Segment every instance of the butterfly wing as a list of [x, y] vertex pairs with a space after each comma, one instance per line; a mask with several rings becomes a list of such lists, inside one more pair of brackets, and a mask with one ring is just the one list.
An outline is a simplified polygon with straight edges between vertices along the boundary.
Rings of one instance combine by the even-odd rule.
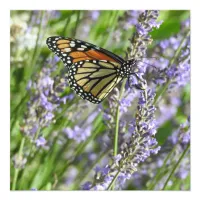
[[47, 38], [46, 42], [49, 49], [53, 52], [59, 57], [61, 58], [65, 65], [66, 66], [68, 67], [74, 63], [84, 60], [106, 60], [114, 62], [121, 63], [121, 65], [124, 61], [124, 60], [118, 56], [104, 49], [89, 43], [80, 40], [64, 37], [59, 36], [55, 36]]
[[68, 76], [69, 84], [72, 89], [80, 96], [84, 99], [97, 104], [101, 102], [111, 91], [122, 79], [121, 77], [117, 75], [116, 70], [118, 69], [119, 65], [120, 64], [114, 63], [116, 62], [93, 60], [89, 60], [85, 61], [79, 61], [71, 66], [70, 65]]
[[118, 73], [120, 67], [124, 61], [123, 59], [116, 55], [104, 49], [83, 41], [70, 38], [62, 37], [58, 36], [48, 37], [47, 41], [48, 48], [61, 58], [64, 64], [68, 70], [68, 78], [70, 87], [75, 90], [76, 93], [84, 99], [86, 99], [93, 103], [100, 103], [109, 93], [122, 79]]

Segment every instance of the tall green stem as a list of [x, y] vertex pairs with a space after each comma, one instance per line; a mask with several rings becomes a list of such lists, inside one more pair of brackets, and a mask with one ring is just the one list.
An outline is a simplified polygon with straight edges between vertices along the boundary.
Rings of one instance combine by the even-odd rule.
[[[19, 172], [20, 168], [19, 167], [21, 166], [16, 166], [14, 173], [13, 183], [12, 186], [12, 190], [15, 190], [16, 189], [16, 185]], [[23, 158], [22, 155], [23, 148], [25, 143], [25, 137], [23, 137], [21, 141], [19, 152], [17, 156], [17, 159], [21, 162]]]
[[114, 153], [113, 153], [115, 157], [117, 155], [118, 149], [118, 139], [119, 125], [119, 116], [120, 114], [119, 107], [118, 105], [116, 112], [116, 122], [115, 131], [114, 146]]
[[156, 174], [151, 183], [151, 185], [149, 185], [148, 190], [152, 190], [155, 186], [159, 180], [160, 175], [165, 167], [166, 167], [167, 161], [169, 160], [176, 149], [177, 148], [177, 144], [176, 144], [167, 156], [164, 161], [161, 168], [159, 168]]
[[[118, 140], [119, 126], [120, 110], [120, 105], [118, 104], [116, 112], [115, 131], [114, 146], [114, 156], [116, 156], [118, 152]], [[121, 87], [119, 97], [119, 101], [122, 97], [124, 92], [124, 88], [126, 83], [126, 78], [123, 82]]]
[[[118, 153], [118, 142], [119, 128], [120, 112], [120, 105], [118, 104], [116, 111], [116, 116], [115, 131], [114, 146], [114, 150], [113, 154], [115, 157]], [[125, 79], [122, 84], [120, 91], [119, 97], [119, 101], [122, 97], [124, 92], [124, 88], [126, 83], [126, 79]], [[115, 178], [114, 178], [112, 182], [112, 186], [114, 186], [115, 179], [117, 178], [117, 177]], [[119, 172], [117, 175], [118, 176]]]
[[181, 161], [187, 152], [190, 146], [190, 142], [187, 147], [184, 151], [180, 157], [178, 161], [172, 170], [164, 185], [162, 189], [162, 190], [166, 190], [165, 189], [168, 183], [175, 171], [179, 165]]

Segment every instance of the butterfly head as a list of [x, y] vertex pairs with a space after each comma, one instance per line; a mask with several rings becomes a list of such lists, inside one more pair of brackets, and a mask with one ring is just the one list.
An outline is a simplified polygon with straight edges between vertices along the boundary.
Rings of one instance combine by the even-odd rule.
[[120, 68], [119, 75], [124, 78], [129, 78], [132, 73], [133, 75], [133, 70], [132, 70], [134, 65], [135, 65], [137, 61], [134, 59], [130, 60], [128, 60], [124, 62]]

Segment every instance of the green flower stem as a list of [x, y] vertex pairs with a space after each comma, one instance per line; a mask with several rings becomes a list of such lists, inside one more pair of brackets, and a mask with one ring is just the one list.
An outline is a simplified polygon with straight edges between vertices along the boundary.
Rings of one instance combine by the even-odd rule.
[[[18, 166], [15, 168], [13, 182], [12, 186], [12, 190], [15, 190], [16, 189], [16, 185], [18, 176], [20, 169]], [[22, 161], [22, 153], [25, 142], [25, 137], [23, 137], [21, 141], [19, 152], [17, 157], [18, 157], [19, 160]]]
[[152, 190], [155, 186], [159, 180], [160, 175], [165, 167], [167, 163], [167, 162], [170, 158], [171, 156], [174, 152], [177, 146], [177, 145], [178, 144], [174, 145], [173, 149], [171, 150], [165, 159], [161, 168], [159, 168], [159, 169], [156, 174], [156, 175], [153, 179], [152, 183], [151, 184], [148, 188], [148, 190]]
[[65, 172], [68, 167], [72, 164], [74, 163], [74, 159], [82, 152], [83, 152], [83, 151], [88, 144], [99, 134], [101, 129], [102, 129], [102, 125], [100, 125], [95, 129], [94, 129], [95, 131], [84, 143], [79, 146], [72, 157], [72, 160], [68, 160], [61, 170], [62, 171], [58, 172], [57, 177], [58, 175], [58, 180], [60, 179]]
[[62, 31], [61, 35], [67, 35], [66, 31], [68, 28], [71, 18], [72, 14], [67, 17], [66, 22]]
[[[32, 155], [31, 157], [34, 147], [34, 143], [35, 145], [34, 141], [37, 139], [40, 132], [40, 128], [39, 128], [35, 135], [34, 139], [35, 140], [31, 143], [30, 150], [29, 154], [27, 158], [27, 163], [31, 163], [33, 158]], [[21, 170], [21, 174], [23, 177], [24, 171], [24, 169]]]
[[22, 105], [26, 104], [24, 103], [27, 102], [28, 97], [28, 95], [29, 97], [28, 92], [20, 101], [17, 106], [16, 106], [12, 112], [11, 119], [11, 126], [10, 131], [12, 136], [12, 133], [14, 129], [15, 125], [17, 121], [16, 118], [17, 120], [17, 116], [19, 116], [21, 111], [23, 107]]
[[[118, 104], [116, 112], [116, 116], [115, 131], [114, 146], [114, 150], [113, 154], [115, 157], [118, 153], [118, 141], [119, 127], [120, 111], [120, 105]], [[119, 101], [122, 97], [124, 92], [124, 88], [127, 80], [125, 79], [122, 84], [120, 91], [119, 97]], [[115, 179], [113, 179], [113, 181], [112, 185], [114, 186]]]
[[[114, 156], [116, 156], [118, 152], [118, 140], [119, 124], [119, 115], [120, 113], [119, 108], [120, 106], [118, 105], [116, 113], [116, 125], [115, 132], [114, 147]], [[124, 88], [126, 83], [126, 79], [125, 79], [122, 84], [120, 91], [119, 100], [120, 100], [124, 92]], [[117, 173], [115, 178], [114, 178], [112, 182], [112, 186], [108, 186], [113, 188], [111, 189], [113, 189], [114, 183], [116, 179], [119, 174], [120, 173]], [[145, 97], [147, 100], [147, 93], [145, 89]]]
[[168, 183], [175, 171], [178, 167], [181, 161], [184, 157], [190, 147], [190, 142], [187, 147], [184, 151], [180, 157], [178, 161], [172, 170], [164, 185], [162, 189], [162, 190], [166, 190], [165, 189]]
[[100, 153], [102, 154], [98, 156], [97, 160], [93, 163], [88, 171], [84, 172], [84, 176], [82, 176], [78, 179], [77, 179], [73, 185], [74, 185], [73, 187], [68, 190], [76, 190], [80, 189], [80, 186], [81, 184], [87, 177], [91, 172], [92, 170], [93, 172], [94, 168], [97, 164], [98, 163], [102, 160], [104, 156], [108, 154], [109, 151], [104, 151], [106, 152]]
[[112, 181], [108, 187], [107, 190], [109, 190], [113, 189], [113, 188], [115, 181], [117, 178], [120, 172], [120, 170], [118, 170], [118, 171], [112, 180]]
[[112, 21], [112, 26], [109, 25], [110, 24], [108, 20], [107, 26], [108, 25], [109, 27], [109, 33], [108, 37], [105, 38], [105, 40], [103, 40], [102, 47], [106, 48], [106, 45], [107, 47], [109, 40], [110, 42], [110, 37], [112, 36], [114, 31], [116, 27], [117, 22], [118, 24], [118, 18], [120, 13], [121, 12], [116, 10], [115, 12], [111, 12], [111, 14], [110, 18]]
[[[181, 52], [182, 47], [187, 38], [190, 34], [190, 31], [188, 31], [184, 38], [182, 40], [177, 50], [176, 51], [174, 56], [171, 60], [168, 66], [168, 68], [173, 65], [175, 61]], [[164, 87], [161, 87], [158, 92], [154, 100], [154, 104], [156, 104], [160, 96], [161, 96], [166, 92], [171, 81], [171, 79], [168, 79]]]
[[37, 131], [31, 144], [30, 150], [27, 160], [27, 162], [29, 162], [31, 158], [31, 155], [33, 151], [36, 139], [38, 138], [40, 131], [40, 127]]
[[[116, 112], [116, 116], [115, 131], [114, 146], [114, 156], [116, 156], [118, 152], [118, 138], [119, 126], [120, 110], [120, 105], [118, 104]], [[125, 79], [122, 84], [120, 91], [119, 97], [119, 101], [122, 97], [124, 92], [124, 88], [126, 83], [126, 79]]]
[[13, 181], [12, 188], [12, 190], [15, 190], [16, 186], [16, 184], [19, 172], [19, 168], [15, 168]]
[[76, 14], [77, 12], [77, 17], [75, 26], [73, 34], [73, 38], [74, 37], [76, 36], [76, 32], [77, 32], [78, 25], [80, 22], [80, 17], [81, 11], [77, 11]]
[[32, 59], [30, 59], [30, 64], [29, 62], [28, 66], [33, 66], [29, 68], [26, 72], [27, 72], [27, 76], [24, 76], [27, 78], [27, 82], [29, 80], [33, 72], [36, 67], [36, 64], [38, 56], [41, 50], [41, 48], [39, 46], [39, 42], [42, 30], [45, 30], [43, 29], [42, 28], [42, 22], [45, 12], [46, 11], [41, 11], [40, 16], [40, 20], [41, 22], [39, 26], [39, 30], [38, 30], [36, 42], [34, 50], [32, 55]]
[[61, 112], [56, 114], [55, 121], [59, 120], [59, 119], [65, 115], [65, 114], [69, 109], [70, 108], [74, 105], [78, 104], [78, 100], [79, 101], [77, 98], [75, 101], [74, 99], [71, 103], [67, 104], [64, 105]]
[[113, 153], [115, 157], [117, 155], [118, 149], [118, 139], [119, 125], [119, 116], [120, 114], [119, 107], [118, 105], [116, 112], [116, 122], [115, 131], [114, 146], [114, 153]]

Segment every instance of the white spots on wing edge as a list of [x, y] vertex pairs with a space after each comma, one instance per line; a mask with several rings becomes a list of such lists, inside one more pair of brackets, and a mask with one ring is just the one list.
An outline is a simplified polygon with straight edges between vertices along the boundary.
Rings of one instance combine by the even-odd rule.
[[64, 50], [67, 52], [71, 52], [71, 48], [65, 48]]

